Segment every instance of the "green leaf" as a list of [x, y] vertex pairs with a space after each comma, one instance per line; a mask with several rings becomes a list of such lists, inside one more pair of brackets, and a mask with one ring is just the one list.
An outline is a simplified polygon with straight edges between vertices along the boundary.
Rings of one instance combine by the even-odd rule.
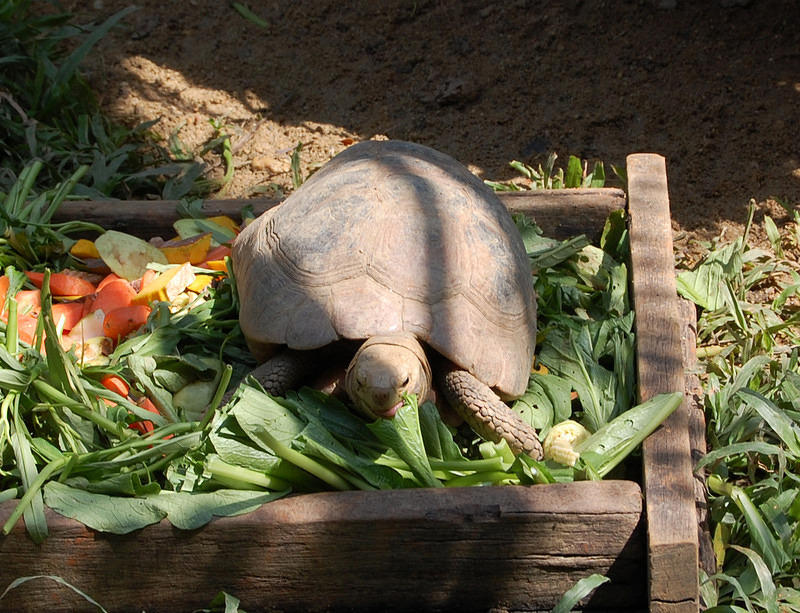
[[351, 483], [342, 478], [340, 474], [310, 457], [304, 455], [291, 447], [304, 428], [306, 424], [288, 409], [271, 396], [253, 387], [247, 382], [240, 387], [241, 392], [230, 414], [235, 417], [241, 428], [254, 443], [321, 480], [334, 488], [344, 490], [351, 489]]
[[669, 416], [673, 412], [680, 406], [683, 398], [683, 392], [675, 392], [670, 394], [661, 394], [624, 412], [595, 432], [588, 438], [577, 445], [575, 449], [600, 477], [605, 476], [616, 466]]
[[740, 454], [758, 453], [769, 456], [772, 455], [779, 457], [786, 455], [784, 451], [780, 446], [760, 441], [745, 441], [747, 442], [736, 443], [713, 449], [705, 453], [695, 466], [695, 470], [699, 470], [722, 459]]
[[795, 459], [800, 459], [800, 438], [797, 427], [783, 412], [764, 396], [754, 390], [743, 388], [736, 393], [749, 405], [754, 408], [786, 446]]
[[535, 373], [530, 376], [527, 389], [523, 395], [515, 401], [512, 407], [522, 418], [539, 432], [540, 437], [544, 437], [552, 425], [569, 418], [571, 414], [571, 395], [572, 387], [568, 380], [552, 374], [541, 374]]
[[60, 514], [78, 521], [96, 530], [118, 534], [126, 534], [167, 518], [176, 528], [187, 530], [196, 529], [206, 524], [215, 516], [233, 516], [253, 511], [263, 504], [276, 499], [286, 493], [231, 490], [221, 490], [205, 493], [192, 493], [163, 491], [157, 495], [142, 497], [124, 497], [88, 492], [52, 480], [44, 488], [45, 500], [48, 506]]
[[589, 181], [588, 187], [595, 188], [600, 188], [604, 187], [606, 178], [605, 173], [604, 165], [602, 161], [597, 161], [594, 166], [593, 170], [587, 178]]
[[118, 534], [125, 534], [158, 522], [166, 517], [166, 512], [148, 503], [147, 498], [127, 498], [87, 492], [52, 480], [44, 486], [44, 498], [47, 506], [64, 516], [77, 520], [96, 530]]
[[301, 433], [299, 439], [302, 445], [302, 451], [306, 454], [316, 457], [342, 469], [342, 477], [352, 482], [360, 489], [373, 489], [366, 486], [358, 480], [351, 480], [350, 475], [354, 474], [363, 478], [370, 486], [380, 489], [393, 489], [401, 487], [402, 479], [398, 473], [392, 469], [381, 465], [375, 464], [374, 457], [367, 457], [360, 455], [339, 441], [318, 422], [310, 422]]
[[23, 514], [27, 531], [33, 541], [37, 543], [43, 542], [48, 535], [47, 521], [44, 512], [44, 505], [41, 491], [29, 492], [39, 477], [39, 472], [36, 466], [36, 462], [31, 449], [28, 432], [19, 414], [15, 411], [13, 423], [9, 424], [11, 444], [25, 492], [31, 497], [29, 505], [25, 507]]
[[396, 452], [398, 456], [408, 464], [412, 472], [424, 487], [442, 487], [441, 483], [434, 475], [425, 451], [425, 447], [420, 428], [418, 408], [416, 399], [407, 399], [398, 411], [393, 419], [379, 419], [367, 425], [370, 429], [383, 443]]
[[730, 496], [742, 513], [748, 527], [755, 548], [760, 554], [772, 573], [780, 572], [791, 560], [784, 549], [782, 543], [775, 538], [764, 521], [760, 513], [744, 490], [737, 486], [730, 486]]
[[551, 371], [569, 381], [577, 392], [585, 412], [586, 425], [590, 430], [595, 431], [602, 427], [613, 415], [615, 406], [615, 386], [614, 375], [595, 360], [594, 347], [587, 326], [578, 329], [558, 330], [550, 330], [543, 344], [537, 359]]
[[[222, 613], [245, 613], [245, 611], [239, 609], [240, 600], [234, 596], [223, 591], [220, 591], [210, 603], [211, 611], [219, 611], [219, 607], [224, 607]], [[210, 610], [206, 609], [199, 613], [203, 613]]]
[[571, 155], [569, 158], [564, 183], [564, 188], [578, 188], [582, 186], [583, 178], [583, 170], [580, 159]]
[[741, 273], [743, 265], [741, 238], [722, 249], [712, 252], [694, 269], [690, 271], [683, 271], [677, 275], [676, 282], [679, 294], [701, 306], [706, 310], [713, 311], [727, 305], [725, 282], [734, 280]]
[[574, 609], [580, 601], [594, 591], [599, 586], [610, 581], [608, 577], [598, 574], [593, 574], [579, 580], [575, 585], [566, 592], [552, 610], [551, 613], [568, 613]]
[[748, 548], [730, 544], [730, 548], [740, 552], [748, 558], [756, 573], [761, 588], [762, 600], [766, 609], [766, 613], [779, 613], [777, 601], [777, 589], [773, 580], [771, 572], [761, 557], [754, 551]]

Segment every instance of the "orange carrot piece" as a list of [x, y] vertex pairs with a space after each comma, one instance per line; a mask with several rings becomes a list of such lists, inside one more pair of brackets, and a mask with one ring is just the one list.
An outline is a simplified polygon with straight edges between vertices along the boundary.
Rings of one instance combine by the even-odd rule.
[[77, 302], [57, 303], [52, 305], [53, 322], [58, 326], [63, 318], [63, 332], [68, 332], [83, 318], [85, 305], [84, 301]]
[[105, 388], [118, 394], [123, 397], [127, 398], [130, 388], [126, 381], [118, 375], [112, 373], [108, 373], [101, 378], [100, 382]]
[[159, 414], [159, 411], [155, 405], [148, 397], [144, 396], [137, 403], [137, 405], [153, 413]]
[[18, 314], [20, 315], [28, 313], [38, 314], [41, 308], [41, 291], [37, 289], [35, 290], [24, 290], [18, 291], [15, 297], [18, 304]]
[[134, 429], [138, 431], [143, 435], [147, 435], [154, 430], [154, 425], [152, 421], [148, 420], [139, 421], [133, 422], [129, 425], [129, 428]]
[[132, 305], [114, 309], [105, 315], [103, 323], [103, 330], [105, 335], [115, 341], [125, 337], [145, 324], [151, 311], [150, 307], [145, 305]]
[[[85, 279], [65, 273], [51, 273], [49, 285], [51, 293], [55, 296], [85, 296], [94, 293], [96, 289], [94, 285]], [[40, 273], [31, 271], [25, 271], [26, 275], [36, 287], [41, 288], [43, 283], [44, 273]]]
[[136, 293], [128, 281], [118, 278], [119, 279], [108, 281], [97, 293], [89, 308], [89, 313], [99, 309], [106, 314], [117, 308], [129, 306]]
[[17, 320], [17, 329], [19, 338], [29, 345], [33, 346], [38, 319], [38, 313], [35, 314], [30, 313], [22, 315], [18, 315]]
[[6, 321], [6, 314], [2, 312], [4, 309], [7, 296], [10, 286], [10, 280], [7, 276], [3, 275], [0, 278], [0, 312], [3, 316], [3, 321]]
[[123, 279], [114, 273], [109, 273], [97, 284], [96, 290], [98, 293], [108, 284], [114, 281]]
[[[131, 423], [129, 427], [135, 429], [144, 435], [148, 434], [154, 430], [154, 425], [152, 421], [148, 420], [141, 420]], [[151, 400], [145, 396], [138, 400], [136, 404], [141, 407], [153, 413], [159, 414], [159, 411]]]

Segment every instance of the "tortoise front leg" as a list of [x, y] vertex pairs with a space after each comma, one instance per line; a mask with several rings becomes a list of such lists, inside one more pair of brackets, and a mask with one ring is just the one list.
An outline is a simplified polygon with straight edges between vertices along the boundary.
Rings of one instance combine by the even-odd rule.
[[309, 383], [309, 379], [315, 370], [314, 352], [285, 349], [257, 367], [250, 373], [264, 388], [270, 394], [276, 396], [285, 396], [287, 391], [298, 388]]
[[497, 396], [495, 392], [485, 384], [465, 370], [451, 368], [442, 374], [440, 387], [448, 402], [476, 433], [489, 440], [497, 442], [504, 438], [515, 455], [523, 452], [538, 460], [542, 457], [542, 448], [535, 430]]

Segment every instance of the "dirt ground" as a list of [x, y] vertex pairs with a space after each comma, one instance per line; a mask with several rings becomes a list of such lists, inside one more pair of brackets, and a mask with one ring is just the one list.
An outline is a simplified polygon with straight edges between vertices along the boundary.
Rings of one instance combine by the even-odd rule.
[[[249, 2], [258, 23], [244, 18], [231, 3], [214, 0], [139, 0], [137, 10], [101, 43], [85, 68], [106, 112], [129, 125], [159, 117], [156, 129], [163, 136], [174, 134], [195, 153], [215, 134], [210, 120], [217, 120], [231, 136], [236, 170], [225, 197], [291, 190], [290, 153], [299, 142], [304, 175], [356, 140], [394, 138], [421, 142], [451, 154], [483, 178], [505, 180], [519, 176], [507, 164], [514, 159], [538, 165], [553, 151], [563, 163], [570, 154], [611, 166], [624, 167], [627, 153], [656, 151], [667, 158], [677, 254], [699, 251], [702, 239], [740, 232], [751, 197], [762, 212], [785, 219], [778, 200], [796, 207], [800, 202], [800, 4], [794, 0], [650, 0], [630, 2], [421, 0], [306, 0]], [[64, 1], [83, 23], [101, 20], [129, 5], [125, 0], [96, 0], [92, 3]], [[221, 156], [212, 152], [204, 157], [221, 174]]]

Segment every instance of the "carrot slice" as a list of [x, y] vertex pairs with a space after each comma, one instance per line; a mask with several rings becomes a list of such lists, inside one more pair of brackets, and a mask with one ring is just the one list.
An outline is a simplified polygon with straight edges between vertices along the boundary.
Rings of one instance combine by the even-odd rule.
[[33, 346], [38, 319], [35, 315], [20, 315], [17, 319], [17, 329], [19, 338], [29, 345]]
[[126, 381], [118, 375], [110, 373], [103, 376], [100, 382], [105, 388], [118, 394], [124, 397], [128, 396], [130, 388]]
[[[49, 285], [51, 293], [55, 296], [85, 296], [94, 293], [96, 289], [94, 285], [88, 281], [79, 277], [63, 273], [51, 273]], [[25, 271], [26, 275], [36, 287], [41, 288], [43, 283], [44, 273], [29, 271]]]
[[106, 314], [117, 308], [125, 307], [130, 305], [136, 293], [128, 281], [118, 278], [107, 283], [98, 291], [89, 309], [90, 312], [100, 309]]
[[58, 303], [52, 305], [52, 313], [54, 321], [57, 327], [63, 320], [63, 332], [69, 332], [83, 318], [85, 305], [83, 300], [79, 302]]
[[154, 430], [154, 425], [152, 421], [148, 420], [139, 421], [133, 422], [129, 425], [129, 428], [134, 429], [138, 431], [143, 435], [147, 435]]
[[144, 396], [137, 402], [137, 405], [153, 413], [159, 414], [160, 412], [152, 401], [148, 397]]
[[112, 272], [106, 275], [98, 284], [96, 288], [96, 292], [100, 292], [105, 286], [113, 281], [120, 280], [123, 278]]
[[2, 312], [4, 308], [6, 299], [10, 286], [10, 280], [7, 276], [3, 275], [0, 278], [0, 312]]
[[[148, 420], [142, 420], [131, 423], [129, 427], [138, 431], [144, 435], [148, 434], [154, 430], [154, 425], [152, 421]], [[143, 397], [135, 404], [153, 413], [159, 414], [158, 410], [152, 401], [148, 397]]]
[[41, 308], [41, 293], [39, 289], [34, 290], [24, 290], [18, 291], [15, 297], [18, 304], [18, 314], [22, 315], [27, 313], [38, 314]]
[[103, 321], [103, 329], [105, 336], [115, 340], [123, 338], [132, 332], [138, 329], [145, 324], [151, 311], [150, 307], [145, 305], [132, 305], [114, 309], [106, 314]]

